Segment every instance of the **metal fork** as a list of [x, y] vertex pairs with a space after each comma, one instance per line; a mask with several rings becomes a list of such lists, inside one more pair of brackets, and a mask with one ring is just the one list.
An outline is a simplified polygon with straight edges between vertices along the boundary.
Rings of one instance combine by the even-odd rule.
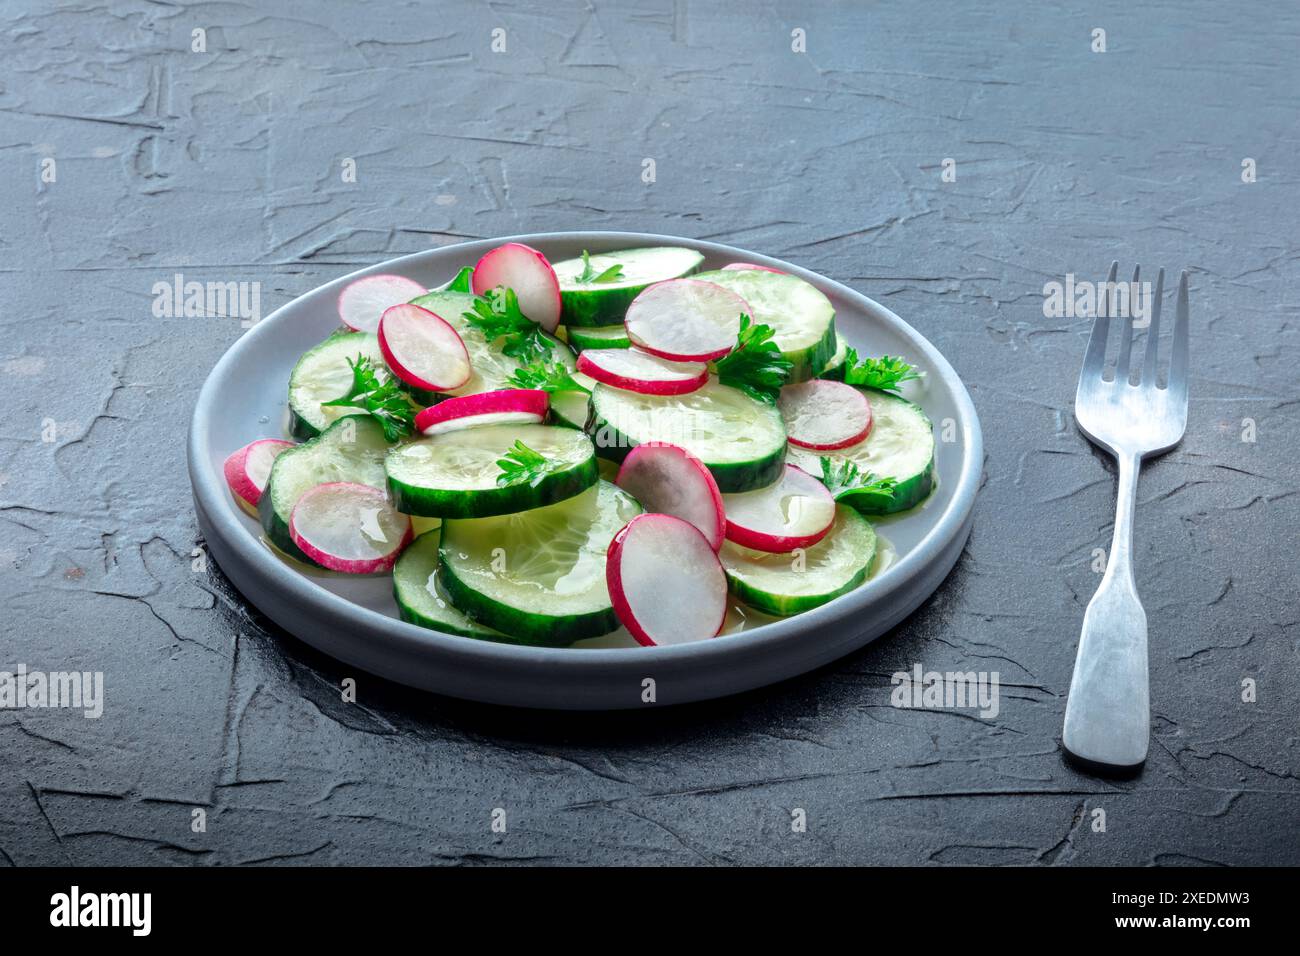
[[[1079, 428], [1090, 440], [1116, 457], [1118, 468], [1117, 508], [1112, 543], [1104, 576], [1086, 611], [1064, 718], [1063, 745], [1071, 755], [1102, 768], [1134, 769], [1144, 761], [1149, 747], [1149, 705], [1147, 620], [1134, 583], [1131, 549], [1138, 475], [1142, 460], [1168, 451], [1180, 441], [1185, 431], [1188, 402], [1188, 273], [1183, 271], [1179, 285], [1167, 387], [1158, 387], [1156, 372], [1164, 269], [1159, 272], [1151, 303], [1145, 355], [1137, 384], [1129, 384], [1133, 331], [1132, 308], [1122, 323], [1114, 378], [1103, 379], [1107, 342], [1115, 300], [1117, 262], [1110, 267], [1105, 294], [1097, 297], [1098, 310], [1081, 370], [1075, 401], [1075, 415]], [[1134, 269], [1132, 290], [1139, 289], [1140, 267]]]

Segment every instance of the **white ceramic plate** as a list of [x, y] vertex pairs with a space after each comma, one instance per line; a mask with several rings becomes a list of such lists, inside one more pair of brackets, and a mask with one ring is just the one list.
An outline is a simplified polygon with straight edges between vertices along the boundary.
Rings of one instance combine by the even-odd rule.
[[[253, 327], [219, 361], [200, 392], [188, 439], [188, 460], [199, 524], [213, 557], [239, 590], [277, 624], [312, 646], [350, 664], [401, 683], [457, 697], [488, 702], [559, 709], [609, 709], [647, 706], [647, 681], [653, 681], [655, 706], [705, 699], [754, 688], [808, 671], [855, 650], [891, 628], [933, 593], [953, 566], [968, 537], [973, 503], [982, 467], [982, 433], [967, 391], [943, 355], [890, 310], [844, 286], [788, 263], [719, 244], [652, 234], [595, 232], [536, 234], [450, 246], [379, 263], [308, 292]], [[560, 649], [495, 644], [427, 630], [398, 620], [389, 577], [346, 576], [291, 567], [271, 551], [257, 522], [236, 505], [223, 480], [222, 463], [232, 451], [259, 437], [283, 438], [287, 377], [298, 357], [339, 325], [335, 302], [342, 285], [369, 273], [397, 273], [434, 288], [495, 246], [507, 241], [527, 242], [555, 261], [590, 252], [659, 245], [690, 246], [705, 254], [704, 270], [743, 260], [774, 267], [812, 282], [833, 301], [839, 334], [864, 355], [901, 355], [925, 372], [924, 384], [907, 392], [953, 440], [936, 442], [937, 490], [918, 509], [877, 523], [895, 553], [863, 586], [813, 611], [768, 623], [752, 620], [740, 631], [695, 644], [643, 649], [619, 634]]]

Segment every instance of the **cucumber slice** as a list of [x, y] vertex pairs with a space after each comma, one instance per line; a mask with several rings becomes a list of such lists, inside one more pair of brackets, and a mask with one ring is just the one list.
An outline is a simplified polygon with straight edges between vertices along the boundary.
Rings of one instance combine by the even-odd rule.
[[352, 414], [333, 422], [315, 439], [285, 451], [276, 458], [258, 505], [259, 518], [270, 542], [291, 557], [316, 565], [293, 541], [290, 532], [290, 520], [294, 506], [305, 492], [318, 485], [335, 482], [353, 482], [381, 489], [385, 487], [384, 457], [389, 447], [380, 424], [371, 417]]
[[596, 383], [593, 391], [590, 430], [599, 455], [620, 462], [632, 447], [649, 442], [665, 442], [681, 446], [705, 463], [722, 493], [746, 492], [773, 483], [782, 473], [787, 444], [785, 428], [777, 407], [758, 402], [740, 391], [712, 380], [696, 392], [678, 396], [644, 395]]
[[613, 631], [619, 626], [606, 584], [606, 555], [614, 534], [642, 510], [629, 494], [603, 480], [581, 494], [560, 503], [522, 513], [490, 518], [445, 521], [442, 530], [440, 583], [456, 607], [481, 624], [497, 629], [523, 644], [560, 646]]
[[573, 390], [550, 394], [550, 410], [556, 424], [582, 430], [586, 427], [590, 410], [590, 395], [586, 392]]
[[773, 339], [782, 353], [793, 365], [788, 383], [803, 381], [815, 376], [835, 353], [836, 345], [833, 306], [827, 297], [812, 285], [794, 276], [759, 270], [720, 270], [698, 274], [695, 278], [724, 286], [742, 297], [751, 306], [753, 322], [774, 328]]
[[435, 530], [419, 536], [399, 557], [393, 571], [393, 589], [401, 620], [442, 632], [485, 640], [508, 641], [506, 635], [478, 624], [451, 605], [440, 593], [438, 581], [440, 569], [438, 555], [440, 532]]
[[620, 325], [629, 304], [642, 290], [654, 283], [688, 275], [698, 269], [704, 258], [702, 254], [692, 249], [680, 247], [657, 247], [614, 251], [589, 256], [591, 268], [597, 276], [614, 265], [622, 266], [621, 278], [613, 281], [594, 283], [580, 283], [577, 278], [584, 273], [585, 264], [581, 257], [555, 263], [553, 267], [560, 284], [562, 303], [562, 321], [569, 327], [592, 327]]
[[843, 381], [845, 372], [845, 365], [847, 361], [848, 343], [837, 335], [836, 340], [836, 347], [833, 354], [817, 377], [832, 380]]
[[571, 374], [574, 379], [588, 391], [573, 390], [550, 393], [550, 407], [553, 423], [585, 430], [590, 414], [590, 390], [595, 386], [595, 380], [581, 372], [576, 370]]
[[288, 404], [290, 412], [289, 431], [294, 438], [303, 441], [316, 437], [332, 423], [343, 417], [355, 414], [356, 410], [345, 407], [322, 407], [321, 403], [339, 398], [348, 393], [354, 380], [348, 360], [355, 360], [359, 354], [368, 357], [376, 366], [385, 367], [377, 336], [367, 332], [350, 332], [340, 330], [302, 355], [291, 372], [288, 388]]
[[[593, 445], [586, 435], [571, 428], [532, 424], [501, 424], [470, 428], [404, 444], [390, 450], [385, 462], [388, 484], [398, 510], [406, 514], [448, 518], [474, 518], [508, 514], [548, 505], [580, 493], [599, 480]], [[534, 481], [521, 481], [501, 486], [496, 482], [503, 472], [497, 462], [509, 453], [517, 439], [546, 459], [550, 467]]]
[[586, 349], [596, 349], [613, 348], [626, 349], [631, 347], [631, 343], [624, 328], [621, 324], [617, 326], [587, 329], [575, 327], [567, 330], [568, 341], [574, 349], [580, 352]]
[[928, 495], [933, 487], [934, 469], [934, 440], [931, 422], [918, 405], [892, 394], [872, 389], [861, 389], [871, 402], [872, 426], [867, 438], [855, 445], [830, 451], [816, 451], [790, 446], [788, 460], [816, 476], [822, 475], [820, 457], [824, 456], [836, 461], [852, 460], [862, 471], [897, 480], [892, 498], [886, 499], [879, 495], [855, 495], [851, 491], [840, 494], [838, 501], [855, 507], [864, 514], [889, 514], [912, 508]]
[[[444, 290], [438, 290], [413, 300], [414, 304], [433, 312], [446, 321], [460, 336], [469, 355], [472, 370], [469, 380], [462, 385], [445, 393], [411, 388], [410, 392], [416, 400], [426, 406], [435, 404], [448, 396], [456, 397], [513, 387], [509, 379], [524, 363], [514, 357], [507, 355], [490, 342], [464, 318], [464, 313], [470, 309], [475, 297], [469, 294]], [[572, 370], [576, 368], [576, 360], [572, 352], [563, 342], [552, 336], [547, 336], [553, 344], [552, 358]], [[347, 384], [339, 394], [346, 392]]]
[[788, 616], [815, 608], [859, 586], [865, 579], [874, 558], [877, 544], [876, 534], [870, 523], [850, 507], [842, 504], [836, 507], [835, 523], [823, 539], [800, 552], [777, 554], [751, 550], [727, 541], [719, 552], [732, 594], [747, 605], [769, 614]]

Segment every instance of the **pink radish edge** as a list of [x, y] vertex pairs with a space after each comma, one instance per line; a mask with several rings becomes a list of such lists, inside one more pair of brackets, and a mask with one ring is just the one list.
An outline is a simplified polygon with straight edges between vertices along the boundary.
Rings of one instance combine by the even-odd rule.
[[[607, 555], [606, 574], [607, 586], [616, 615], [638, 643], [646, 647], [711, 639], [719, 633], [725, 621], [727, 606], [727, 583], [721, 563], [705, 537], [693, 524], [675, 516], [658, 513], [644, 513], [635, 517], [613, 537]], [[693, 606], [685, 610], [686, 622], [676, 621], [666, 626], [673, 636], [685, 639], [662, 641], [666, 633], [659, 633], [659, 642], [651, 632], [655, 625], [638, 617], [628, 591], [636, 587], [635, 570], [623, 568], [627, 548], [637, 549], [636, 539], [643, 530], [652, 528], [677, 537], [672, 561], [663, 565], [669, 574], [681, 576], [672, 593], [679, 594], [688, 588], [698, 590], [706, 575], [712, 574], [716, 585], [705, 598], [717, 597], [718, 609], [716, 623], [708, 631], [707, 610]], [[652, 596], [642, 612], [681, 610], [684, 602], [656, 602]], [[706, 622], [694, 633], [686, 628], [698, 620]], [[690, 559], [700, 559], [702, 566], [691, 568]], [[694, 543], [700, 545], [695, 554], [689, 553]], [[684, 603], [695, 604], [688, 597]]]
[[[348, 574], [368, 574], [390, 571], [401, 553], [414, 537], [410, 518], [393, 509], [385, 493], [371, 486], [349, 482], [331, 482], [315, 486], [302, 494], [290, 514], [289, 529], [291, 539], [306, 555], [326, 569]], [[299, 528], [299, 519], [304, 502], [311, 503], [312, 496], [344, 492], [373, 500], [378, 510], [386, 510], [392, 514], [397, 515], [405, 521], [405, 530], [392, 550], [378, 557], [361, 559], [340, 557], [324, 550], [310, 541]]]
[[[337, 301], [337, 310], [343, 324], [356, 331], [376, 332], [381, 314], [391, 306], [403, 303], [422, 295], [427, 291], [424, 286], [406, 277], [393, 274], [379, 274], [360, 278], [348, 284], [340, 291]], [[373, 315], [372, 319], [360, 318], [364, 315]]]
[[[728, 515], [726, 523], [726, 538], [735, 544], [755, 550], [778, 554], [791, 552], [798, 548], [809, 548], [826, 536], [834, 525], [835, 516], [834, 497], [826, 487], [812, 475], [795, 465], [785, 464], [785, 470], [797, 472], [808, 479], [807, 489], [818, 489], [813, 494], [824, 495], [831, 503], [831, 520], [817, 532], [804, 535], [784, 535], [771, 533], [740, 525]], [[785, 473], [780, 481], [785, 481]]]
[[735, 345], [707, 353], [697, 354], [687, 354], [675, 353], [658, 349], [633, 339], [635, 347], [663, 359], [680, 362], [699, 363], [706, 363], [720, 359], [731, 352]]
[[[674, 444], [650, 442], [634, 446], [626, 456], [615, 478], [615, 484], [627, 491], [648, 511], [673, 515], [690, 523], [700, 531], [716, 553], [725, 541], [726, 519], [723, 499], [715, 479], [704, 463], [685, 449]], [[669, 504], [661, 498], [652, 499], [652, 493], [637, 477], [648, 471], [655, 458], [673, 463], [662, 471], [675, 470], [675, 475], [662, 474], [665, 486], [681, 494], [694, 508], [675, 503]]]
[[549, 333], [554, 332], [560, 321], [562, 302], [559, 283], [551, 264], [540, 251], [520, 243], [507, 243], [486, 253], [475, 265], [472, 280], [472, 290], [476, 296], [498, 287], [513, 289], [522, 313]]
[[434, 426], [448, 424], [463, 419], [501, 415], [518, 415], [523, 417], [509, 419], [517, 422], [532, 421], [539, 423], [544, 420], [549, 407], [549, 397], [545, 391], [532, 389], [504, 389], [447, 399], [418, 413], [415, 419], [415, 427], [420, 433]]
[[[434, 312], [406, 302], [387, 309], [381, 318], [378, 331], [379, 346], [386, 363], [397, 377], [408, 384], [428, 390], [444, 391], [456, 388], [466, 383], [472, 374], [472, 367], [467, 350], [456, 329]], [[420, 344], [430, 348], [432, 355], [447, 359], [451, 364], [445, 371], [448, 380], [439, 382], [432, 381], [420, 372], [430, 373], [430, 369], [415, 369], [416, 358], [410, 355], [399, 356], [396, 351], [408, 346], [392, 340], [413, 334], [424, 339]]]
[[266, 476], [269, 472], [269, 462], [265, 473], [261, 473], [260, 463], [255, 460], [251, 462], [257, 473], [250, 470], [250, 456], [271, 453], [270, 463], [284, 450], [295, 447], [294, 443], [277, 439], [259, 439], [233, 452], [225, 461], [223, 467], [224, 476], [233, 494], [243, 503], [256, 508], [264, 489]]
[[763, 271], [782, 275], [787, 274], [780, 270], [770, 267], [751, 263], [735, 262], [723, 266], [721, 271]]
[[578, 355], [577, 369], [593, 379], [623, 390], [655, 395], [681, 395], [696, 391], [708, 382], [708, 368], [702, 363], [681, 363], [699, 366], [699, 373], [693, 378], [655, 379], [633, 377], [621, 374], [600, 364], [601, 358], [600, 353], [618, 353], [623, 357], [629, 352], [641, 352], [668, 361], [665, 357], [635, 347], [631, 349], [607, 349], [585, 350]]

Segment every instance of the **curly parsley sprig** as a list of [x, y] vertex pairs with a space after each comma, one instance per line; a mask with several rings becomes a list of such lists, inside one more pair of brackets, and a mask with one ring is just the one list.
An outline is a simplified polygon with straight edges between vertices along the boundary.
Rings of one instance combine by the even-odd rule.
[[583, 271], [577, 277], [577, 282], [585, 284], [617, 282], [623, 278], [623, 268], [621, 264], [616, 263], [597, 274], [591, 264], [588, 252], [585, 248], [582, 252], [582, 258], [584, 265]]
[[503, 354], [520, 359], [526, 363], [536, 359], [549, 357], [553, 347], [552, 341], [537, 324], [521, 312], [515, 292], [511, 289], [500, 287], [476, 297], [470, 310], [463, 314], [468, 323], [483, 334], [488, 342], [499, 342]]
[[349, 407], [356, 408], [376, 419], [382, 427], [386, 441], [393, 442], [409, 435], [413, 430], [414, 410], [406, 394], [401, 390], [399, 381], [385, 370], [381, 373], [368, 356], [359, 353], [356, 360], [347, 359], [354, 379], [348, 393], [337, 399], [321, 403], [322, 407]]
[[551, 468], [551, 464], [545, 457], [517, 439], [514, 444], [504, 457], [496, 462], [501, 471], [495, 483], [502, 487], [522, 483], [526, 483], [535, 488]]
[[773, 339], [774, 331], [770, 326], [752, 323], [751, 316], [741, 313], [737, 343], [733, 350], [714, 364], [720, 383], [737, 388], [756, 400], [768, 404], [774, 404], [794, 365], [781, 354]]
[[869, 387], [884, 391], [897, 391], [903, 382], [920, 379], [921, 375], [909, 364], [902, 359], [886, 355], [876, 358], [859, 359], [855, 349], [849, 348], [846, 353], [844, 381], [851, 385]]
[[897, 483], [896, 479], [889, 477], [880, 477], [871, 472], [863, 473], [854, 461], [844, 460], [837, 463], [829, 457], [823, 456], [819, 459], [822, 471], [819, 478], [837, 500], [850, 492], [856, 497], [862, 496], [892, 498]]
[[568, 391], [589, 391], [585, 387], [575, 380], [570, 369], [561, 362], [550, 362], [540, 359], [514, 370], [507, 383], [519, 388], [543, 390], [549, 393]]

